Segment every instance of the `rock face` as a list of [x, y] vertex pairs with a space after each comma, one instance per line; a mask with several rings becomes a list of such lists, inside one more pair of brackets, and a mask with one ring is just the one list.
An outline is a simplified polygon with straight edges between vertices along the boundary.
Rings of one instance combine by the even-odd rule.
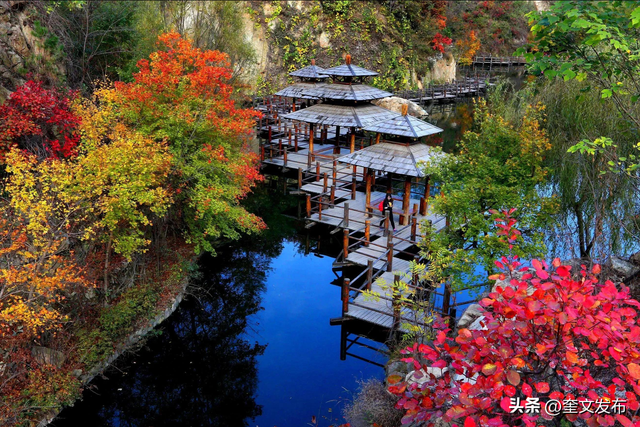
[[30, 2], [15, 0], [13, 1], [0, 1], [0, 103], [4, 102], [11, 92], [24, 83], [26, 74], [30, 72], [48, 75], [54, 74], [65, 75], [65, 70], [62, 64], [51, 60], [51, 55], [43, 46], [43, 41], [33, 35], [32, 25], [37, 14]]
[[37, 346], [32, 347], [32, 354], [38, 363], [45, 365], [52, 365], [60, 368], [64, 362], [65, 358], [64, 354], [59, 351], [45, 347]]
[[420, 106], [414, 102], [402, 98], [396, 97], [389, 97], [373, 101], [372, 103], [378, 106], [400, 113], [402, 112], [402, 105], [408, 105], [408, 114], [420, 118], [424, 118], [428, 116], [428, 112]]
[[424, 78], [423, 82], [427, 83], [431, 82], [436, 83], [449, 83], [456, 79], [457, 65], [452, 55], [444, 55], [443, 56], [430, 59], [431, 68]]
[[611, 256], [607, 261], [604, 266], [608, 268], [614, 275], [620, 276], [624, 279], [629, 278], [640, 272], [640, 267], [632, 263], [621, 258], [615, 256]]

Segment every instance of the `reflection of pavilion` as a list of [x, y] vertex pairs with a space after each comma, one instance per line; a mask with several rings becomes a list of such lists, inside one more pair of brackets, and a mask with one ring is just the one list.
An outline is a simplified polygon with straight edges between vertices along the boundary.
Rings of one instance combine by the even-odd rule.
[[[345, 65], [327, 69], [300, 70], [301, 75], [314, 75], [314, 81], [302, 81], [282, 90], [279, 94], [306, 99], [314, 105], [303, 108], [294, 102], [282, 103], [292, 107], [281, 112], [276, 122], [266, 129], [263, 122], [259, 127], [269, 135], [261, 147], [262, 164], [278, 167], [285, 171], [297, 171], [297, 193], [305, 195], [308, 226], [319, 223], [333, 227], [333, 233], [343, 230], [343, 250], [334, 263], [336, 267], [354, 265], [366, 268], [352, 280], [345, 279], [343, 285], [343, 319], [357, 319], [386, 328], [398, 328], [400, 323], [411, 318], [413, 313], [374, 281], [379, 277], [389, 284], [405, 281], [413, 290], [420, 290], [416, 277], [401, 279], [397, 273], [410, 273], [410, 262], [418, 257], [418, 222], [429, 220], [437, 231], [447, 226], [445, 218], [433, 214], [428, 208], [432, 190], [429, 177], [424, 175], [421, 163], [437, 160], [441, 153], [420, 140], [427, 136], [442, 132], [439, 128], [409, 115], [405, 108], [401, 114], [371, 104], [372, 100], [388, 97], [392, 94], [364, 84], [365, 79], [378, 73], [352, 65], [348, 55]], [[398, 202], [393, 211], [398, 217], [399, 228], [393, 232], [378, 228], [377, 223], [386, 218], [376, 209], [387, 191], [392, 192]], [[380, 301], [365, 301], [361, 294], [364, 289], [376, 290], [381, 296]], [[434, 309], [448, 314], [451, 307], [448, 293], [444, 291], [441, 306]]]

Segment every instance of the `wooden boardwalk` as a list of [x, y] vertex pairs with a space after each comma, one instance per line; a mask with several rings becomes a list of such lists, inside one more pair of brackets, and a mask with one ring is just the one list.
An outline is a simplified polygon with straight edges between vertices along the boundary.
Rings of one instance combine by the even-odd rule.
[[[372, 139], [356, 135], [352, 138], [342, 134], [339, 142], [335, 141], [335, 129], [325, 127], [314, 131], [313, 153], [310, 149], [309, 138], [311, 130], [308, 126], [295, 124], [280, 118], [291, 107], [277, 100], [263, 108], [266, 113], [257, 126], [260, 134], [266, 137], [266, 142], [261, 143], [261, 159], [263, 164], [278, 168], [282, 171], [298, 170], [297, 192], [306, 195], [307, 215], [308, 226], [319, 223], [334, 227], [332, 233], [342, 231], [344, 244], [343, 251], [335, 261], [334, 266], [350, 265], [363, 267], [362, 273], [353, 280], [345, 279], [343, 286], [343, 318], [357, 319], [386, 328], [402, 329], [401, 323], [409, 321], [420, 324], [422, 319], [415, 319], [415, 313], [399, 304], [393, 294], [391, 286], [383, 288], [376, 279], [381, 278], [389, 285], [393, 284], [395, 275], [410, 276], [410, 260], [418, 259], [416, 247], [420, 238], [418, 224], [424, 220], [429, 220], [437, 231], [445, 227], [445, 218], [434, 215], [428, 208], [427, 201], [410, 197], [406, 212], [401, 210], [398, 202], [394, 216], [397, 230], [388, 232], [378, 226], [383, 217], [377, 209], [377, 203], [384, 198], [385, 192], [373, 191], [370, 197], [371, 206], [366, 206], [366, 194], [358, 189], [364, 181], [364, 168], [339, 163], [339, 157], [373, 143]], [[368, 289], [380, 295], [380, 299], [364, 298], [363, 289]], [[376, 179], [386, 182], [389, 177], [381, 173]], [[446, 99], [458, 96], [451, 93], [444, 94]], [[410, 281], [415, 289], [417, 284], [410, 279], [400, 279]], [[403, 216], [403, 225], [398, 214]]]
[[437, 103], [449, 103], [463, 98], [481, 96], [485, 94], [488, 87], [493, 84], [485, 80], [478, 78], [464, 78], [466, 79], [456, 80], [450, 83], [437, 85], [429, 85], [428, 87], [418, 90], [405, 90], [394, 93], [394, 96], [403, 98], [421, 105]]
[[[411, 311], [404, 308], [394, 309], [393, 296], [391, 285], [394, 281], [394, 275], [410, 276], [410, 259], [416, 257], [415, 253], [406, 251], [419, 243], [419, 232], [415, 228], [417, 223], [426, 220], [430, 221], [437, 232], [445, 227], [445, 218], [428, 212], [424, 216], [418, 211], [411, 213], [411, 223], [399, 226], [399, 215], [395, 215], [396, 230], [387, 232], [378, 226], [382, 217], [379, 212], [366, 213], [365, 193], [357, 191], [354, 199], [347, 199], [332, 206], [318, 211], [309, 216], [308, 220], [343, 229], [345, 240], [342, 253], [333, 266], [356, 265], [366, 268], [361, 276], [348, 283], [348, 299], [343, 317], [354, 318], [388, 328], [399, 322], [423, 323], [418, 319], [414, 319]], [[364, 287], [381, 296], [378, 300], [366, 297], [361, 291]], [[372, 200], [382, 199], [385, 193], [374, 191], [371, 195]], [[382, 278], [388, 286], [383, 289], [375, 278]], [[419, 201], [410, 198], [411, 206], [419, 205]], [[356, 237], [363, 232], [366, 237]], [[356, 283], [358, 279], [362, 279], [362, 283]]]

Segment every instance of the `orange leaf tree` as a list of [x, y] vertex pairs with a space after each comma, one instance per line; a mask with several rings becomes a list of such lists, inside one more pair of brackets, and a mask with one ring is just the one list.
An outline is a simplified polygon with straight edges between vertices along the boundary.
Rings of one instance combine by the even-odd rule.
[[97, 93], [102, 106], [113, 105], [116, 118], [158, 141], [167, 140], [174, 158], [172, 180], [178, 211], [187, 228], [187, 240], [196, 245], [196, 250], [213, 250], [209, 239], [218, 237], [237, 238], [240, 232], [254, 232], [264, 228], [264, 223], [257, 217], [249, 213], [240, 205], [240, 201], [261, 178], [257, 168], [257, 156], [248, 149], [247, 142], [251, 135], [255, 117], [260, 113], [253, 110], [236, 108], [232, 95], [234, 89], [228, 83], [232, 73], [226, 54], [216, 51], [202, 51], [176, 33], [168, 33], [159, 37], [159, 50], [151, 54], [149, 60], [141, 60], [138, 64], [139, 70], [132, 83], [117, 82], [112, 89], [103, 89]]

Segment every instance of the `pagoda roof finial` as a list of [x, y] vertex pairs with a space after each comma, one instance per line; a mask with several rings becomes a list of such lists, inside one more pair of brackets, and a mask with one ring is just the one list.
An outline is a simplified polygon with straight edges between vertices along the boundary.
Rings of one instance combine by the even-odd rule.
[[347, 54], [345, 58], [345, 61], [346, 65], [351, 65], [351, 55], [349, 54]]
[[401, 109], [401, 113], [404, 117], [405, 116], [408, 114], [408, 104], [403, 104]]

